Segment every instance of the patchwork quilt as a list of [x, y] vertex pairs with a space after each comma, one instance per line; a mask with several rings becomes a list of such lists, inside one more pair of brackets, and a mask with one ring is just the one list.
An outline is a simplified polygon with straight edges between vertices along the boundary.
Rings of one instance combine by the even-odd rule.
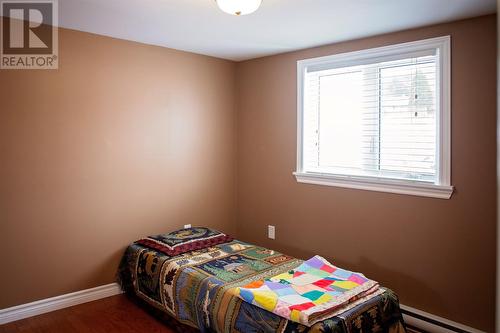
[[290, 318], [278, 315], [252, 303], [243, 300], [234, 290], [243, 290], [257, 281], [264, 281], [277, 277], [290, 278], [290, 274], [304, 268], [303, 261], [269, 249], [234, 240], [229, 242], [206, 247], [178, 255], [171, 256], [142, 244], [134, 243], [127, 248], [120, 265], [119, 280], [124, 290], [136, 296], [158, 310], [170, 316], [186, 328], [179, 331], [186, 332], [188, 327], [194, 328], [202, 332], [283, 332], [287, 333], [298, 332], [305, 333], [312, 332], [339, 333], [384, 332], [397, 333], [405, 331], [397, 297], [394, 293], [386, 289], [381, 293], [341, 313], [333, 314], [309, 327]]
[[321, 320], [346, 311], [376, 295], [382, 293], [377, 282], [368, 279], [362, 274], [349, 271], [336, 267], [320, 256], [316, 256], [304, 262], [298, 267], [284, 273], [262, 280], [253, 281], [247, 285], [230, 290], [247, 302], [274, 313], [284, 318], [309, 326]]

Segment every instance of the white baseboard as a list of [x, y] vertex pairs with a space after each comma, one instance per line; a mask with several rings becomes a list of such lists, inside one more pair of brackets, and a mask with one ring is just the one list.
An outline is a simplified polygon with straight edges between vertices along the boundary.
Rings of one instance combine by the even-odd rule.
[[28, 303], [0, 310], [0, 325], [49, 312], [88, 302], [116, 295], [122, 293], [120, 286], [116, 283], [113, 283], [101, 286], [76, 292]]
[[401, 304], [400, 306], [403, 313], [403, 318], [405, 323], [422, 331], [432, 333], [486, 333], [476, 329], [426, 312], [407, 306]]
[[[0, 325], [30, 317], [46, 313], [84, 303], [124, 293], [116, 282], [110, 284], [54, 297], [12, 307], [0, 310]], [[486, 333], [484, 332], [444, 318], [407, 306], [401, 305], [405, 322], [411, 326], [426, 332], [435, 333]]]

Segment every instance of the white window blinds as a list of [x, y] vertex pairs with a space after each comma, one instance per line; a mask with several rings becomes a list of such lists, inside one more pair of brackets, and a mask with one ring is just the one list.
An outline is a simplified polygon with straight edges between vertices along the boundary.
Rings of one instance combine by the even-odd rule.
[[364, 61], [353, 66], [343, 66], [336, 64], [325, 64], [307, 67], [303, 77], [302, 154], [303, 172], [340, 175], [400, 179], [436, 183], [438, 172], [437, 162], [438, 146], [438, 118], [439, 58], [435, 49], [428, 51], [388, 58], [376, 61]]

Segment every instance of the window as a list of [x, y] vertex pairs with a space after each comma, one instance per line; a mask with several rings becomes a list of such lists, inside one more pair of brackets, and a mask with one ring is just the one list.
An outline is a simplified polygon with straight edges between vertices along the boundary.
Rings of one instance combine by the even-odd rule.
[[306, 60], [298, 61], [298, 153], [296, 178], [299, 182], [443, 198], [450, 198], [453, 191], [450, 180], [450, 36]]

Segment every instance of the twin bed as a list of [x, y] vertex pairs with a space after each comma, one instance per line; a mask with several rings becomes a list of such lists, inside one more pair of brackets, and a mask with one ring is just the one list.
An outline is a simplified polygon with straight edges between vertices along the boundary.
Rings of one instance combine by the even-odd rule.
[[[381, 288], [369, 296], [361, 297], [341, 308], [306, 326], [298, 320], [293, 320], [293, 309], [291, 318], [274, 313], [245, 299], [237, 292], [253, 291], [257, 284], [261, 288], [266, 283], [280, 283], [286, 287], [286, 276], [298, 276], [297, 268], [308, 267], [306, 262], [272, 250], [235, 240], [226, 235], [204, 228], [191, 228], [139, 240], [128, 247], [121, 262], [119, 272], [119, 281], [126, 292], [173, 318], [181, 332], [193, 331], [210, 332], [323, 332], [327, 333], [374, 332], [388, 332], [393, 333], [406, 332], [400, 310], [397, 296], [389, 289]], [[265, 291], [260, 293], [266, 296], [275, 294]], [[311, 269], [320, 273], [324, 271]], [[324, 277], [329, 278], [325, 272]], [[276, 307], [276, 301], [272, 304]]]

